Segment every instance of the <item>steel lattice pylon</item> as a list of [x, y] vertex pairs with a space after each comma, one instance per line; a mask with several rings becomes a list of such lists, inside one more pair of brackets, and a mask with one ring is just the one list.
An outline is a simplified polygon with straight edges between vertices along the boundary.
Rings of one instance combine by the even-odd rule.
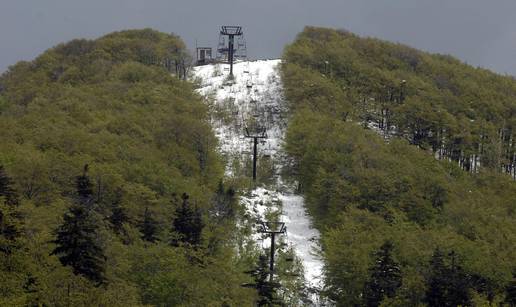
[[233, 77], [233, 64], [235, 59], [245, 59], [247, 56], [247, 47], [246, 43], [241, 26], [222, 26], [220, 31], [219, 42], [217, 50], [217, 58], [219, 62], [227, 63], [230, 64], [230, 76]]

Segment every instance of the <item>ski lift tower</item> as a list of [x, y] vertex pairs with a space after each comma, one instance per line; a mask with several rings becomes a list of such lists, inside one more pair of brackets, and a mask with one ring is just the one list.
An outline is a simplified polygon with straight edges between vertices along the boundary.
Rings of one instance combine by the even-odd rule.
[[267, 137], [266, 129], [264, 126], [257, 124], [259, 123], [253, 123], [255, 124], [247, 125], [245, 127], [245, 137], [253, 139], [253, 181], [256, 181], [257, 177], [257, 161], [258, 149], [257, 151], [258, 144], [258, 140], [261, 139], [266, 139]]
[[220, 55], [226, 55], [227, 61], [230, 65], [230, 78], [233, 78], [233, 64], [235, 57], [235, 51], [239, 49], [241, 44], [240, 41], [235, 49], [235, 37], [242, 37], [243, 35], [242, 26], [222, 26], [220, 33], [221, 38], [228, 36], [228, 41], [227, 46], [222, 38], [220, 41], [218, 51]]
[[261, 222], [261, 226], [257, 232], [264, 233], [270, 235], [271, 239], [270, 256], [269, 274], [270, 274], [269, 278], [269, 282], [273, 282], [274, 271], [274, 267], [275, 245], [275, 239], [277, 235], [285, 234], [286, 230], [287, 230], [284, 222]]

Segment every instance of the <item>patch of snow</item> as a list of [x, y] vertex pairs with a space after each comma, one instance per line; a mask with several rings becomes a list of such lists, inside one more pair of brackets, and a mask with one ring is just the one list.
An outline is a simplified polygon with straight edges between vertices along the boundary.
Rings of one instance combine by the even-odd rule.
[[[198, 91], [214, 109], [230, 110], [231, 121], [213, 117], [212, 124], [219, 141], [219, 150], [227, 158], [226, 175], [231, 177], [234, 173], [233, 166], [234, 159], [243, 155], [252, 155], [252, 139], [244, 137], [245, 122], [250, 118], [258, 116], [265, 125], [268, 137], [258, 147], [260, 156], [268, 156], [280, 165], [285, 156], [282, 150], [282, 146], [287, 123], [287, 109], [278, 67], [282, 60], [262, 60], [260, 61], [234, 63], [234, 80], [227, 79], [228, 64], [217, 64], [195, 67], [193, 71], [195, 79], [201, 83]], [[307, 287], [311, 289], [319, 289], [323, 288], [322, 275], [323, 262], [317, 255], [320, 233], [312, 227], [310, 218], [305, 211], [304, 197], [293, 193], [293, 187], [286, 187], [279, 176], [279, 169], [276, 173], [276, 184], [271, 187], [259, 187], [240, 197], [240, 201], [246, 209], [245, 215], [256, 224], [265, 220], [268, 215], [275, 214], [280, 216], [280, 221], [285, 222], [287, 229], [286, 241], [294, 248], [296, 254], [302, 261]], [[261, 242], [263, 247], [268, 248], [269, 241], [255, 228], [250, 240]]]

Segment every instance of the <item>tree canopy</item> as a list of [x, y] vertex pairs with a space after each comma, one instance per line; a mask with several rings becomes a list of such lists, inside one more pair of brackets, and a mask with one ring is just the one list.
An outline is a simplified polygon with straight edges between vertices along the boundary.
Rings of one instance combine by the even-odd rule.
[[[2, 244], [14, 245], [8, 257], [0, 256], [0, 306], [123, 306], [160, 305], [205, 306], [227, 304], [237, 306], [250, 305], [257, 292], [239, 286], [249, 279], [229, 243], [235, 223], [230, 218], [215, 222], [209, 216], [224, 171], [216, 148], [217, 142], [208, 120], [207, 108], [194, 90], [194, 85], [183, 79], [189, 59], [184, 43], [175, 35], [145, 29], [115, 32], [94, 40], [76, 40], [51, 48], [30, 62], [18, 62], [0, 77], [0, 193]], [[203, 216], [206, 226], [198, 235], [215, 246], [193, 249], [187, 246], [170, 246], [170, 240], [176, 236], [171, 228], [178, 205], [169, 201], [172, 195], [190, 194], [190, 203]], [[3, 234], [18, 224], [24, 226], [15, 242]]]
[[408, 47], [371, 38], [362, 38], [345, 31], [307, 27], [285, 51], [282, 72], [285, 94], [292, 111], [286, 139], [286, 149], [293, 161], [290, 171], [306, 196], [309, 210], [322, 234], [327, 296], [344, 307], [363, 304], [364, 291], [376, 287], [370, 269], [377, 266], [375, 254], [385, 242], [392, 242], [394, 247], [390, 252], [399, 265], [402, 283], [393, 297], [383, 296], [382, 305], [415, 306], [427, 303], [426, 295], [436, 277], [431, 264], [432, 255], [437, 248], [446, 254], [453, 252], [458, 265], [445, 264], [446, 269], [458, 273], [447, 277], [448, 292], [459, 288], [456, 280], [465, 279], [469, 282], [460, 288], [467, 297], [449, 298], [449, 304], [459, 301], [478, 305], [503, 301], [516, 261], [516, 183], [511, 178], [514, 174], [514, 111], [516, 107], [516, 82], [512, 77], [500, 76], [486, 70], [471, 67], [449, 56], [428, 54]]

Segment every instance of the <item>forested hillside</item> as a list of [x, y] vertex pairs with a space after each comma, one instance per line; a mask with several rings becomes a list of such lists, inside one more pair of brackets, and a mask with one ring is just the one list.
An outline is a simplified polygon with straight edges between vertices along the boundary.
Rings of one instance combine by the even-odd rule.
[[[439, 159], [457, 161], [464, 170], [475, 172], [484, 167], [506, 172], [515, 176], [516, 152], [515, 138], [516, 134], [516, 82], [513, 77], [501, 76], [486, 70], [469, 66], [450, 56], [429, 54], [401, 45], [370, 38], [361, 38], [344, 31], [322, 31], [309, 27], [285, 53], [286, 60], [291, 63], [285, 73], [292, 80], [296, 80], [307, 86], [303, 91], [288, 91], [289, 96], [305, 105], [326, 112], [337, 112], [341, 119], [353, 119], [367, 126], [377, 128], [386, 136], [400, 136], [423, 149], [430, 151]], [[347, 102], [333, 105], [334, 100]], [[309, 68], [309, 72], [300, 69]]]
[[500, 76], [486, 70], [471, 67], [449, 56], [427, 54], [405, 46], [368, 38], [361, 38], [348, 32], [309, 27], [305, 29], [285, 51], [282, 71], [286, 97], [293, 112], [287, 133], [286, 150], [293, 159], [291, 174], [298, 180], [307, 198], [308, 206], [322, 235], [327, 295], [340, 306], [378, 306], [382, 304], [390, 306], [467, 306], [515, 300], [514, 291], [516, 268], [516, 185], [514, 181], [516, 120], [516, 82], [513, 78]]
[[223, 184], [223, 166], [215, 150], [216, 140], [209, 124], [207, 110], [191, 84], [183, 80], [188, 59], [184, 44], [178, 37], [149, 30], [134, 30], [113, 33], [96, 40], [76, 40], [52, 48], [31, 62], [21, 62], [11, 67], [0, 79], [0, 306], [137, 306], [141, 305], [180, 306], [250, 306], [256, 292], [239, 287], [247, 280], [243, 272], [250, 264], [241, 265], [230, 242], [234, 221], [234, 191]]

